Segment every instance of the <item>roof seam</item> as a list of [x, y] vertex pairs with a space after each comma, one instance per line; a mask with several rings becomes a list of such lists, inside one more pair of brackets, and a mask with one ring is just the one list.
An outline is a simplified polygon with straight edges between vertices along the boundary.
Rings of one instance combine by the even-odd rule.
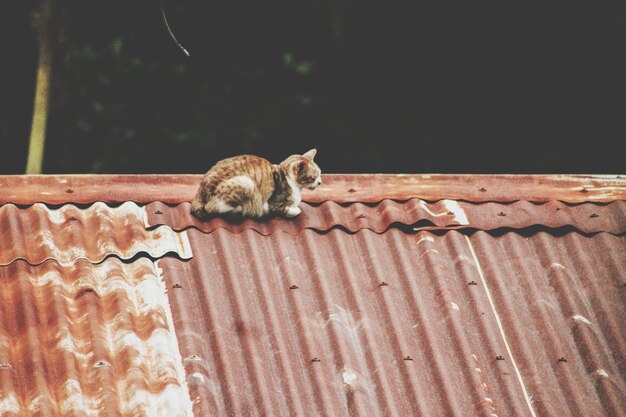
[[187, 374], [184, 368], [184, 362], [179, 343], [179, 335], [173, 320], [172, 303], [168, 291], [163, 269], [159, 263], [161, 258], [151, 261], [156, 275], [159, 279], [159, 283], [165, 294], [166, 306], [164, 309], [168, 327], [173, 334], [175, 339], [174, 348], [174, 354], [176, 358], [174, 362], [175, 369], [180, 382], [181, 387], [186, 394], [184, 405], [185, 409], [184, 412], [187, 417], [193, 417], [194, 415], [192, 404], [192, 400], [187, 379]]

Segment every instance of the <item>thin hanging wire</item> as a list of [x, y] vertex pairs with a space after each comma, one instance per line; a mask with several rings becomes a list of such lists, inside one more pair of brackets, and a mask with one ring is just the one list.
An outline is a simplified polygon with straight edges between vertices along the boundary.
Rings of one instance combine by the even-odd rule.
[[161, 13], [162, 15], [163, 21], [169, 34], [172, 39], [186, 56], [190, 56], [189, 52], [187, 51], [177, 39], [173, 33], [167, 20], [164, 8], [163, 1], [164, 0], [160, 0]]

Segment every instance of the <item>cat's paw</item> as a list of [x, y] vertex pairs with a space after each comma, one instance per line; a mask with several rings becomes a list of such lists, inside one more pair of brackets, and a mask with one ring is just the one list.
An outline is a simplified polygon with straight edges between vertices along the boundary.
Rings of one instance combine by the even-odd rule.
[[202, 207], [198, 208], [192, 206], [191, 210], [191, 214], [195, 216], [197, 218], [201, 220], [205, 219], [207, 216], [207, 214]]
[[191, 204], [191, 214], [201, 220], [205, 219], [207, 217], [207, 213], [204, 208], [204, 205], [199, 201], [194, 199]]
[[289, 207], [284, 213], [285, 216], [290, 218], [298, 215], [301, 213], [301, 209], [298, 207]]

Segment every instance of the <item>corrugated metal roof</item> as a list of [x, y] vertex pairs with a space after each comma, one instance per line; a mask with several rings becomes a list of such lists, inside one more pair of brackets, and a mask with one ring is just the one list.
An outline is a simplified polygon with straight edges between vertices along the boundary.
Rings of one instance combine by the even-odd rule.
[[293, 220], [231, 223], [217, 219], [201, 222], [189, 215], [187, 202], [193, 195], [200, 176], [78, 176], [0, 177], [0, 288], [0, 416], [202, 416], [209, 415], [448, 416], [626, 416], [626, 280], [626, 183], [623, 178], [594, 176], [424, 176], [331, 175], [324, 178], [324, 188], [305, 195], [302, 215]]
[[417, 415], [436, 416], [529, 415], [550, 416], [583, 415], [590, 416], [625, 415], [626, 405], [623, 388], [626, 366], [624, 284], [626, 273], [626, 239], [603, 232], [591, 238], [573, 232], [560, 237], [541, 232], [527, 238], [511, 232], [496, 238], [482, 231], [469, 237], [453, 230], [440, 237], [426, 232], [411, 235], [393, 228], [382, 235], [366, 230], [351, 235], [337, 229], [321, 235], [310, 230], [294, 235], [278, 233], [266, 237], [250, 230], [236, 234], [220, 228], [211, 234], [189, 231], [191, 245], [197, 255], [188, 262], [165, 259], [158, 261], [171, 294], [170, 300], [196, 415]]
[[603, 233], [589, 238], [572, 232], [556, 238], [543, 232], [528, 239], [511, 233], [496, 238], [481, 232], [471, 237], [471, 241], [499, 313], [514, 356], [519, 366], [528, 391], [534, 398], [533, 405], [540, 416], [578, 415], [593, 416], [624, 416], [626, 410], [626, 238]]

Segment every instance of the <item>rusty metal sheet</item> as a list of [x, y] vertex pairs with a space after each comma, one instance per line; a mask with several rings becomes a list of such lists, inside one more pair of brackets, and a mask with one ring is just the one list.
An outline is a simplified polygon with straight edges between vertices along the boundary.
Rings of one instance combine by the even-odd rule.
[[529, 238], [510, 233], [497, 238], [479, 231], [470, 239], [485, 280], [488, 284], [512, 352], [538, 416], [626, 416], [626, 238], [603, 233], [589, 238], [572, 232], [558, 238], [543, 232]]
[[[406, 200], [417, 198], [432, 201], [446, 199], [479, 202], [491, 201], [506, 202], [521, 200], [540, 202], [556, 200], [574, 203], [591, 201], [596, 202], [607, 202], [626, 199], [626, 177], [611, 175], [499, 175], [415, 174], [396, 175], [392, 174], [323, 174], [323, 184], [314, 191], [303, 190], [304, 201], [316, 203], [327, 201], [344, 202], [378, 202], [385, 199]], [[43, 202], [52, 204], [105, 202], [116, 203], [131, 201], [142, 203], [161, 201], [174, 204], [189, 201], [193, 198], [203, 175], [70, 175], [38, 176], [5, 176], [0, 176], [0, 203], [29, 204]]]
[[1, 417], [134, 416], [159, 417], [192, 417], [191, 405], [185, 385], [181, 359], [171, 321], [171, 315], [162, 281], [152, 262], [144, 258], [128, 264], [116, 259], [108, 259], [98, 266], [82, 260], [65, 267], [51, 260], [35, 267], [21, 260], [0, 268], [0, 413]]
[[190, 213], [190, 203], [184, 203], [172, 206], [159, 202], [149, 203], [145, 208], [147, 226], [167, 225], [176, 230], [183, 230], [193, 227], [204, 232], [211, 232], [222, 227], [236, 234], [248, 229], [252, 229], [263, 235], [268, 235], [278, 231], [294, 234], [306, 229], [310, 229], [325, 232], [337, 226], [352, 233], [366, 228], [381, 234], [394, 224], [409, 226], [421, 221], [426, 225], [435, 225], [444, 226], [465, 224], [464, 218], [457, 218], [456, 213], [460, 207], [458, 202], [446, 200], [434, 203], [428, 203], [422, 200], [413, 199], [404, 203], [387, 200], [371, 205], [357, 203], [346, 205], [341, 205], [334, 202], [327, 202], [317, 205], [306, 203], [301, 204], [302, 213], [295, 218], [289, 219], [274, 217], [258, 220], [225, 218], [215, 217], [208, 220], [199, 220]]
[[523, 201], [519, 201], [510, 204], [492, 203], [475, 204], [463, 202], [458, 202], [459, 210], [454, 213], [455, 217], [466, 219], [465, 223], [458, 225], [451, 223], [444, 227], [438, 226], [420, 226], [415, 230], [468, 229], [475, 229], [489, 231], [520, 230], [535, 227], [546, 229], [573, 229], [586, 233], [593, 233], [606, 232], [618, 235], [626, 233], [626, 201], [616, 201], [608, 204], [582, 203], [573, 205], [555, 201], [539, 204]]
[[489, 201], [508, 202], [523, 200], [538, 202], [544, 202], [555, 200], [574, 203], [591, 201], [598, 202], [608, 202], [618, 200], [626, 200], [626, 176], [590, 175], [507, 175], [435, 174], [431, 175], [345, 174], [324, 177], [324, 184], [313, 192], [303, 191], [304, 201], [317, 202], [327, 201], [348, 202], [376, 202], [384, 199], [407, 200], [411, 198], [418, 198], [431, 201], [444, 199], [483, 202]]
[[185, 233], [175, 232], [167, 227], [160, 227], [150, 231], [145, 229], [142, 208], [133, 203], [126, 203], [113, 208], [101, 203], [96, 203], [85, 209], [70, 205], [66, 205], [58, 209], [51, 209], [41, 203], [23, 209], [11, 204], [0, 206], [0, 265], [6, 265], [17, 259], [23, 259], [32, 264], [39, 264], [48, 259], [54, 259], [62, 263], [69, 263], [82, 258], [96, 263], [112, 255], [128, 260], [141, 252], [153, 257], [159, 257], [172, 252], [183, 258], [189, 258], [191, 255]]
[[293, 236], [281, 232], [267, 237], [248, 229], [237, 235], [220, 228], [209, 235], [192, 229], [188, 232], [195, 257], [187, 262], [166, 258], [157, 261], [168, 287], [171, 307], [195, 415], [292, 416], [296, 415], [355, 416], [448, 416], [529, 415], [528, 408], [483, 288], [467, 284], [480, 279], [470, 262], [471, 252], [462, 235], [455, 232], [451, 241], [442, 247], [432, 248], [432, 238], [391, 229], [382, 235], [366, 230], [352, 235], [336, 229], [322, 235], [309, 230]]
[[302, 213], [294, 219], [288, 219], [273, 217], [259, 221], [226, 219], [217, 217], [202, 221], [190, 214], [190, 202], [171, 206], [157, 201], [145, 206], [146, 226], [168, 225], [175, 230], [183, 230], [192, 227], [207, 233], [223, 227], [236, 234], [248, 229], [252, 229], [263, 235], [268, 235], [279, 231], [294, 234], [306, 229], [324, 232], [337, 227], [352, 232], [366, 229], [381, 233], [394, 226], [417, 226], [421, 229], [437, 230], [455, 228], [464, 228], [484, 230], [511, 229], [520, 229], [536, 226], [551, 228], [571, 227], [587, 233], [608, 232], [616, 234], [626, 233], [626, 201], [618, 201], [604, 205], [590, 204], [570, 205], [555, 201], [539, 204], [522, 201], [509, 204], [491, 203], [480, 204], [443, 200], [433, 203], [413, 198], [406, 202], [386, 200], [373, 205], [358, 203], [340, 205], [331, 201], [316, 205], [305, 203], [301, 205]]
[[170, 301], [195, 415], [290, 415], [556, 416], [625, 416], [624, 388], [626, 384], [624, 278], [626, 274], [626, 238], [604, 233], [590, 237], [575, 233], [557, 237], [543, 232], [525, 237], [512, 232], [496, 238], [482, 231], [469, 236], [452, 230], [439, 237], [428, 232], [408, 234], [394, 228], [380, 235], [365, 229], [353, 235], [337, 229], [322, 235], [308, 229], [297, 235], [280, 233], [264, 236], [249, 229], [237, 235], [221, 228], [208, 235], [190, 229], [190, 242], [196, 256], [187, 262], [166, 258], [158, 261], [170, 293]]
[[0, 203], [29, 204], [37, 203], [62, 204], [71, 203], [86, 204], [99, 201], [107, 203], [121, 203], [129, 201], [140, 203], [155, 201], [177, 202], [188, 201], [193, 197], [202, 177], [201, 175], [0, 175]]

